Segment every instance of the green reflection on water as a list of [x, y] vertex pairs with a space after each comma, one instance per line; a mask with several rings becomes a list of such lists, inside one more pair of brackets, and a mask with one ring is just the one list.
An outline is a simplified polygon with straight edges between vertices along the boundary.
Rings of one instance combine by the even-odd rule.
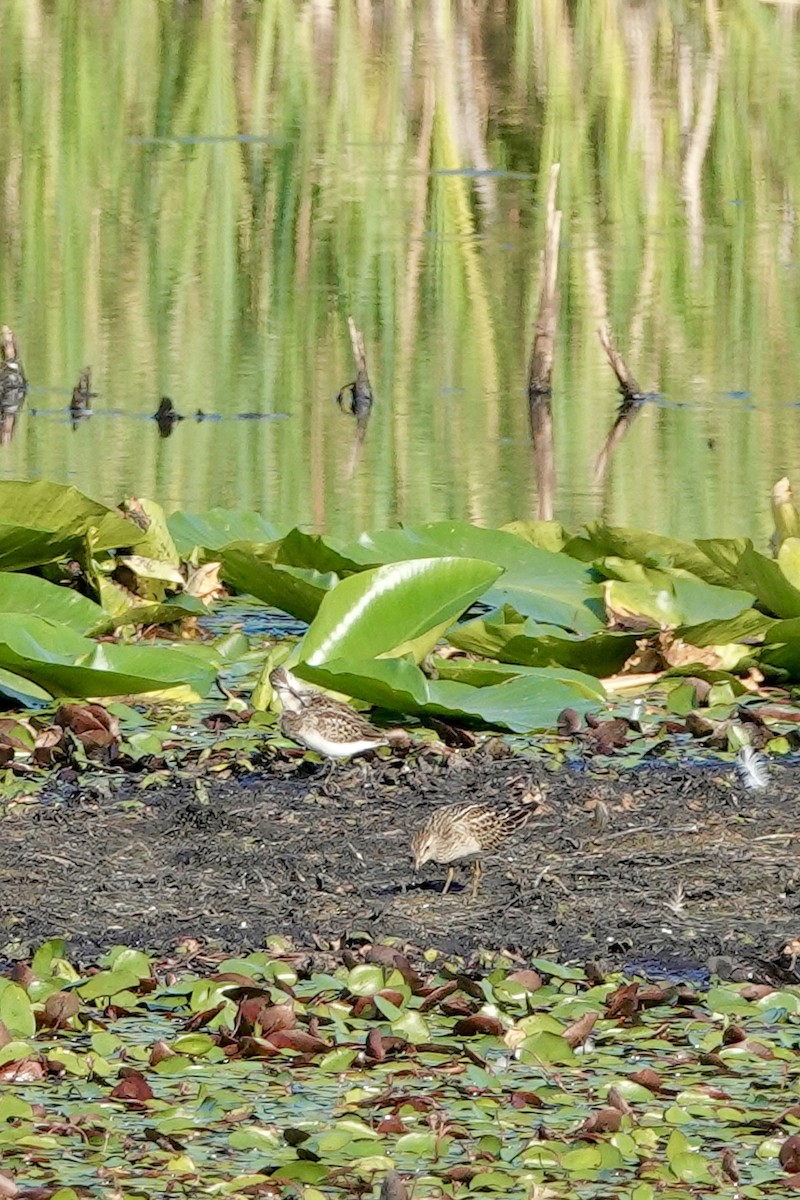
[[[594, 515], [682, 535], [768, 533], [770, 485], [795, 466], [800, 420], [800, 298], [796, 218], [800, 180], [800, 17], [795, 7], [739, 1], [717, 14], [713, 5], [546, 0], [424, 5], [263, 3], [172, 6], [152, 0], [10, 0], [0, 8], [0, 86], [6, 116], [0, 150], [4, 238], [0, 317], [16, 329], [32, 389], [12, 443], [0, 447], [0, 476], [68, 480], [105, 502], [131, 491], [194, 510], [217, 504], [260, 509], [277, 525], [302, 524], [350, 535], [364, 527], [455, 516], [493, 524], [533, 513], [535, 500], [524, 389], [549, 165], [561, 161], [561, 310], [554, 399], [560, 489], [556, 514], [569, 525]], [[592, 464], [610, 423], [616, 394], [594, 332], [606, 311], [642, 385], [663, 392], [664, 402], [646, 406], [617, 455], [605, 495], [592, 494]], [[347, 478], [353, 427], [332, 399], [353, 373], [346, 321], [351, 312], [365, 334], [378, 401], [359, 470]], [[79, 369], [92, 363], [97, 415], [72, 431], [64, 413]], [[181, 413], [221, 413], [220, 421], [185, 420], [163, 441], [149, 417], [166, 393]], [[286, 414], [281, 420], [238, 420], [241, 413]]]

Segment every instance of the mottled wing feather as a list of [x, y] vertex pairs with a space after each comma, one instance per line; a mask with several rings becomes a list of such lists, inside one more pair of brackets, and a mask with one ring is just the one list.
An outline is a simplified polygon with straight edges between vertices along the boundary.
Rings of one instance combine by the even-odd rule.
[[337, 737], [345, 734], [351, 738], [374, 738], [384, 740], [385, 733], [376, 727], [360, 713], [348, 705], [335, 702], [319, 694], [310, 694], [303, 697], [304, 709], [308, 714], [309, 718], [331, 730], [336, 730]]

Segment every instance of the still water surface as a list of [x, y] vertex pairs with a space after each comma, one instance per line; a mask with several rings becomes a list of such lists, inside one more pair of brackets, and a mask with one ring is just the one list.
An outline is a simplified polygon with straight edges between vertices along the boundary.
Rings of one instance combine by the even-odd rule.
[[[127, 494], [151, 495], [169, 508], [256, 507], [278, 526], [300, 525], [351, 535], [366, 527], [455, 516], [493, 524], [536, 513], [525, 388], [550, 164], [559, 160], [562, 223], [559, 327], [554, 387], [559, 518], [571, 526], [597, 515], [678, 535], [769, 534], [769, 488], [787, 472], [800, 489], [800, 281], [797, 222], [800, 199], [800, 16], [798, 5], [741, 0], [720, 6], [649, 0], [435, 0], [423, 5], [335, 0], [169, 5], [154, 0], [7, 0], [0, 8], [0, 79], [6, 115], [0, 153], [3, 229], [0, 316], [17, 334], [31, 389], [11, 440], [0, 447], [0, 477], [60, 479], [110, 503]], [[592, 465], [615, 414], [615, 384], [594, 332], [606, 315], [642, 387], [658, 394], [637, 417], [600, 492], [592, 488]], [[353, 374], [347, 315], [363, 329], [377, 401], [360, 464], [348, 477], [354, 424], [333, 402]], [[66, 408], [80, 369], [91, 363], [95, 414], [72, 427]], [[165, 438], [151, 418], [164, 394], [185, 417]]]

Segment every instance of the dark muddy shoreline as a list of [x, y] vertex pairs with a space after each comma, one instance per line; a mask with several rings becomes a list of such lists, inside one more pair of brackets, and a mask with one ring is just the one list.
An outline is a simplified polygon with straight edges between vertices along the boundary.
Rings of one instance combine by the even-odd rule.
[[[647, 970], [647, 964], [709, 967], [722, 975], [757, 976], [800, 928], [800, 868], [795, 815], [800, 769], [775, 767], [768, 790], [745, 793], [728, 766], [679, 769], [661, 766], [614, 776], [567, 770], [549, 776], [539, 762], [523, 757], [493, 759], [479, 750], [444, 760], [395, 760], [338, 768], [326, 789], [320, 768], [278, 760], [241, 780], [177, 777], [143, 789], [140, 778], [120, 773], [60, 782], [42, 797], [5, 813], [0, 851], [0, 953], [5, 959], [24, 957], [47, 937], [66, 936], [74, 959], [85, 962], [117, 943], [167, 954], [184, 937], [233, 953], [262, 946], [269, 935], [287, 934], [298, 947], [317, 948], [395, 937], [414, 947], [432, 947], [470, 959], [480, 949], [504, 949], [582, 962], [591, 959]], [[445, 869], [430, 864], [415, 878], [409, 859], [409, 831], [438, 804], [464, 799], [511, 800], [536, 784], [543, 783], [546, 801], [529, 826], [487, 863], [481, 894], [470, 903], [465, 869], [451, 895], [440, 895]]]

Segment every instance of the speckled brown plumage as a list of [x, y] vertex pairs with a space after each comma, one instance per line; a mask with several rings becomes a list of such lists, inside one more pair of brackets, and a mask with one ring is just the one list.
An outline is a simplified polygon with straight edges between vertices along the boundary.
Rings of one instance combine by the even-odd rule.
[[[480, 861], [481, 855], [496, 848], [513, 833], [527, 824], [533, 810], [533, 805], [539, 797], [537, 792], [523, 804], [510, 805], [478, 804], [459, 804], [440, 807], [417, 831], [411, 839], [415, 870], [428, 861], [450, 864], [464, 858], [472, 858], [472, 898], [477, 894], [482, 869]], [[442, 894], [448, 891], [454, 875], [454, 867], [449, 864], [446, 882]]]
[[359, 713], [348, 705], [337, 701], [305, 685], [281, 666], [271, 673], [270, 680], [281, 701], [283, 708], [279, 724], [284, 735], [306, 747], [329, 758], [351, 757], [389, 743], [384, 731], [378, 729]]

